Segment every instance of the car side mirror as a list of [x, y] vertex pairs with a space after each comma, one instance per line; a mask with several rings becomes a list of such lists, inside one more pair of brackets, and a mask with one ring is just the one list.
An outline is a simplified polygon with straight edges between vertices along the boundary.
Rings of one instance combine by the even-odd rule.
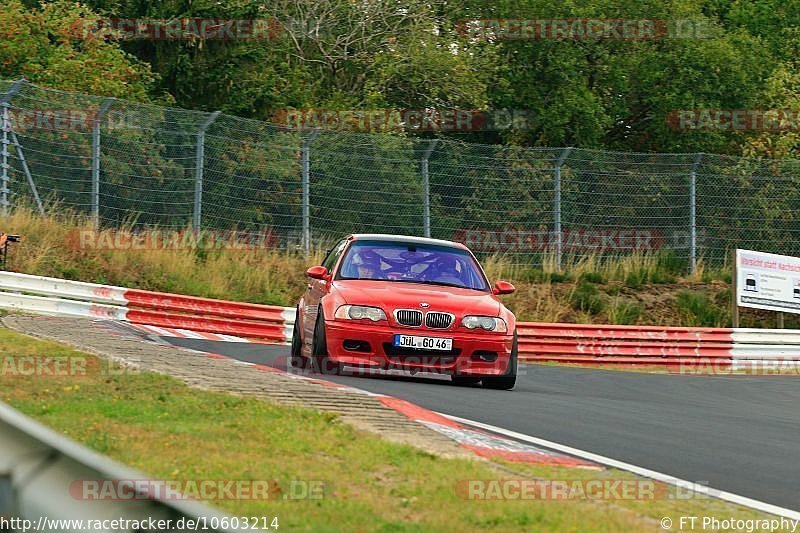
[[307, 269], [306, 274], [309, 277], [313, 279], [324, 280], [328, 277], [328, 271], [326, 267], [322, 266], [314, 266]]
[[497, 295], [510, 294], [516, 290], [514, 285], [508, 282], [504, 281], [498, 281], [495, 285], [493, 290], [493, 294]]

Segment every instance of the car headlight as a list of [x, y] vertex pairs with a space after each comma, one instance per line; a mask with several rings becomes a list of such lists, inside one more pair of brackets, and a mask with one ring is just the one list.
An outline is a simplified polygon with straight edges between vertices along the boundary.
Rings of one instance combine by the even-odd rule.
[[505, 322], [503, 319], [496, 317], [481, 316], [467, 315], [462, 320], [462, 325], [468, 329], [475, 329], [480, 328], [488, 331], [505, 332], [508, 330]]
[[334, 316], [339, 319], [346, 319], [355, 320], [368, 319], [374, 322], [382, 320], [388, 320], [383, 310], [376, 307], [352, 305], [343, 305], [338, 308]]

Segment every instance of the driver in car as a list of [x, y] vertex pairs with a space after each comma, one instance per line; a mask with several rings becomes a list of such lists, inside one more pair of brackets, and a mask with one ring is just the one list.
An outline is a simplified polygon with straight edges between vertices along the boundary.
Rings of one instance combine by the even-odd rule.
[[456, 259], [447, 257], [449, 258], [442, 258], [436, 265], [437, 272], [432, 281], [456, 285], [462, 285], [463, 281], [461, 278], [461, 269]]
[[381, 259], [378, 254], [371, 250], [366, 249], [360, 251], [354, 261], [357, 265], [358, 277], [364, 279], [385, 279], [381, 266]]

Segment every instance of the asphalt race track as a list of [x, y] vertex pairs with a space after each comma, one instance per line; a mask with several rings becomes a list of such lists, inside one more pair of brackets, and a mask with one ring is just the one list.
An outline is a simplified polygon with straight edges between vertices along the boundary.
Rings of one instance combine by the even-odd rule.
[[[324, 376], [329, 380], [407, 400], [430, 409], [553, 441], [722, 490], [794, 510], [800, 510], [800, 376], [687, 376], [620, 372], [589, 369], [520, 365], [520, 374], [514, 391], [497, 391], [451, 385], [447, 377], [428, 378], [401, 376], [356, 377]], [[289, 346], [220, 342], [178, 338], [164, 338], [172, 344], [285, 369]]]

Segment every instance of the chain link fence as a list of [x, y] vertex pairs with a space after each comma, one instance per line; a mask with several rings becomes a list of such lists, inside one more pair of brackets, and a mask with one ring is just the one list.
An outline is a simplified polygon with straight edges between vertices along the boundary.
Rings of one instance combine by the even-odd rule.
[[478, 253], [503, 253], [520, 265], [592, 254], [607, 256], [664, 250], [692, 266], [699, 257], [716, 264], [736, 247], [800, 256], [800, 161], [757, 160], [707, 154], [624, 153], [574, 148], [533, 148], [462, 143], [453, 140], [342, 131], [297, 131], [273, 124], [220, 114], [184, 110], [44, 89], [22, 81], [0, 81], [3, 132], [0, 141], [0, 208], [7, 210], [23, 203], [45, 210], [48, 202], [92, 216], [101, 228], [128, 224], [137, 227], [228, 229], [269, 231], [280, 248], [299, 249], [325, 245], [348, 233], [367, 232], [421, 235], [464, 242]]

